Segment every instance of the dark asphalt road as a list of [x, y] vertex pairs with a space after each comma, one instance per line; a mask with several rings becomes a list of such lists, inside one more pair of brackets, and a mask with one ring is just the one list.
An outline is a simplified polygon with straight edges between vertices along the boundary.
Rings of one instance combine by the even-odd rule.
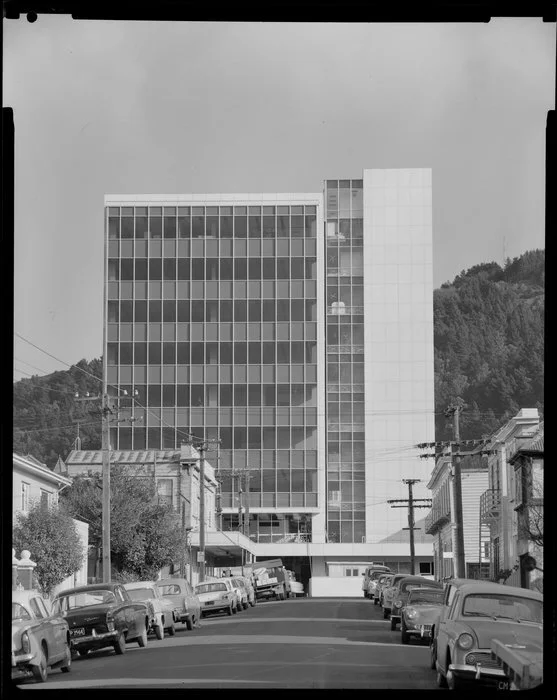
[[106, 688], [249, 688], [253, 687], [330, 688], [436, 689], [434, 672], [429, 668], [429, 651], [427, 646], [414, 642], [406, 646], [400, 645], [400, 631], [391, 632], [389, 622], [382, 619], [381, 608], [363, 599], [329, 598], [262, 602], [232, 617], [222, 616], [204, 619], [201, 628], [188, 632], [185, 627], [179, 626], [175, 637], [158, 641], [152, 636], [145, 650], [129, 643], [125, 655], [117, 657], [112, 650], [93, 652], [86, 658], [76, 658], [68, 675], [54, 669], [44, 685], [30, 681], [20, 686], [27, 689]]

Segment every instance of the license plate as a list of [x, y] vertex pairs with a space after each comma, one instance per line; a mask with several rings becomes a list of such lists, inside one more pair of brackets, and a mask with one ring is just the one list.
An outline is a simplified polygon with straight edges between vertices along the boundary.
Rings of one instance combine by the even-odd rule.
[[75, 628], [70, 630], [70, 636], [73, 637], [85, 636], [85, 628], [81, 627], [82, 628]]
[[498, 681], [497, 684], [497, 690], [509, 690], [510, 688], [510, 682], [508, 681]]

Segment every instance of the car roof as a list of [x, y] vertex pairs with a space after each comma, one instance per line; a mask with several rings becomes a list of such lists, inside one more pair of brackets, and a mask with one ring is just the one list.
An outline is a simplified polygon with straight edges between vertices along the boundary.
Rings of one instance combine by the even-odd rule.
[[[435, 582], [420, 576], [412, 575], [407, 575], [400, 579], [400, 581], [412, 581], [416, 582], [427, 581], [431, 586], [432, 587], [436, 587]], [[442, 583], [438, 585], [442, 586]]]
[[90, 584], [85, 586], [77, 587], [63, 590], [58, 593], [55, 597], [56, 598], [71, 594], [83, 593], [88, 592], [94, 590], [108, 590], [112, 592], [118, 587], [122, 585], [118, 582], [109, 582], [105, 583]]
[[491, 582], [470, 581], [460, 586], [460, 590], [465, 594], [480, 592], [481, 593], [515, 595], [528, 598], [535, 600], [543, 601], [543, 595], [537, 591], [529, 589], [504, 585]]
[[188, 583], [187, 579], [183, 578], [177, 578], [170, 578], [160, 579], [154, 583], [158, 586], [173, 584], [178, 583], [176, 584], [181, 584]]
[[153, 581], [137, 581], [135, 582], [125, 582], [124, 586], [127, 590], [131, 590], [135, 589], [142, 588], [154, 587], [157, 583]]
[[425, 592], [429, 592], [433, 591], [437, 593], [443, 592], [443, 588], [441, 587], [436, 587], [432, 586], [428, 587], [423, 586], [425, 587], [416, 588], [411, 590], [410, 593], [411, 594], [415, 591], [419, 593]]

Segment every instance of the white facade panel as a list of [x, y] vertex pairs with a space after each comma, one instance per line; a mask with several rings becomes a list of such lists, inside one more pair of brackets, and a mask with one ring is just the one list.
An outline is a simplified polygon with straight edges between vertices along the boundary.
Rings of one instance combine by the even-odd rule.
[[366, 479], [366, 541], [376, 542], [407, 525], [407, 509], [391, 508], [387, 500], [408, 497], [408, 490], [402, 479], [414, 478], [423, 479], [412, 488], [416, 498], [428, 498], [425, 481], [432, 468], [432, 461], [419, 458], [420, 451], [413, 445], [434, 440], [433, 323], [433, 282], [430, 262], [432, 257], [431, 200], [431, 171], [427, 169], [364, 170], [364, 303], [366, 311], [365, 345]]

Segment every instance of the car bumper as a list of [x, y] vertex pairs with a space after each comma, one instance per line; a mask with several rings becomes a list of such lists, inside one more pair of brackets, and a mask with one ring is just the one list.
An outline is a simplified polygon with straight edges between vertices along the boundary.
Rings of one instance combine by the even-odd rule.
[[426, 639], [431, 639], [431, 625], [423, 626], [411, 627], [406, 627], [405, 631], [406, 634]]
[[83, 649], [87, 647], [91, 648], [111, 645], [117, 641], [121, 631], [115, 630], [104, 633], [95, 633], [90, 635], [71, 638], [71, 648], [78, 650]]
[[400, 613], [392, 612], [392, 609], [391, 611], [391, 620], [393, 620], [400, 623], [401, 617]]
[[456, 677], [464, 679], [481, 681], [482, 680], [508, 681], [508, 677], [502, 669], [492, 668], [485, 668], [481, 666], [474, 666], [466, 664], [450, 664], [448, 670], [452, 671]]
[[225, 602], [211, 605], [203, 604], [201, 606], [201, 611], [204, 612], [220, 611], [229, 609], [230, 605], [230, 602]]

